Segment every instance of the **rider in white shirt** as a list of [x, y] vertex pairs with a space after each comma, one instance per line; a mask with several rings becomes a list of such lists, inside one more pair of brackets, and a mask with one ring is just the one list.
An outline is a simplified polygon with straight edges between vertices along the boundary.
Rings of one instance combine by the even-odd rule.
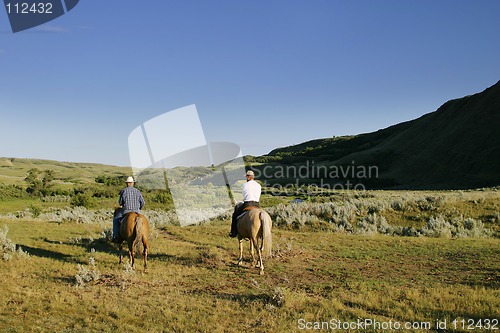
[[258, 203], [260, 199], [261, 191], [261, 185], [254, 180], [254, 175], [253, 171], [248, 171], [246, 177], [247, 175], [247, 182], [242, 185], [242, 189], [243, 199], [244, 202], [254, 202]]
[[260, 207], [259, 203], [261, 192], [261, 185], [254, 180], [255, 175], [253, 171], [249, 170], [246, 174], [247, 182], [242, 185], [242, 191], [244, 204], [236, 206], [232, 217], [232, 221], [230, 237], [237, 237], [237, 223], [236, 218], [243, 212], [246, 207], [253, 206]]

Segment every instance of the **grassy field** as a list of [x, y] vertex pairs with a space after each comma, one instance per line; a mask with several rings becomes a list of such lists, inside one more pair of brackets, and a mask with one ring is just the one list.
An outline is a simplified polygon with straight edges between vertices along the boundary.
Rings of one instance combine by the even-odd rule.
[[[96, 223], [56, 223], [47, 221], [0, 219], [0, 228], [5, 224], [9, 229], [7, 237], [23, 249], [29, 256], [14, 254], [11, 260], [0, 262], [2, 289], [0, 296], [0, 332], [179, 332], [290, 332], [309, 331], [313, 328], [334, 329], [336, 325], [352, 325], [370, 320], [374, 325], [352, 326], [349, 332], [383, 332], [388, 325], [411, 323], [415, 329], [404, 329], [405, 332], [437, 331], [436, 320], [446, 321], [449, 331], [469, 331], [461, 328], [461, 319], [478, 321], [488, 319], [500, 319], [500, 239], [451, 239], [420, 237], [367, 236], [274, 229], [274, 255], [265, 262], [266, 271], [263, 277], [247, 260], [242, 267], [237, 266], [237, 241], [227, 237], [228, 222], [220, 221], [193, 227], [166, 226], [153, 232], [148, 273], [138, 264], [134, 273], [127, 265], [118, 265], [117, 248], [102, 238], [103, 225]], [[454, 319], [459, 319], [456, 330], [450, 324]]]
[[[113, 196], [94, 196], [94, 207], [88, 208], [71, 205], [72, 188], [91, 189], [95, 195], [107, 187], [96, 183], [96, 176], [128, 175], [130, 171], [125, 168], [89, 164], [2, 158], [0, 163], [0, 277], [2, 284], [0, 295], [0, 332], [290, 332], [313, 331], [374, 332], [400, 331], [409, 332], [490, 332], [500, 328], [500, 230], [500, 192], [498, 188], [462, 191], [332, 191], [289, 193], [273, 196], [265, 189], [261, 203], [274, 219], [272, 258], [265, 260], [265, 273], [262, 277], [247, 256], [243, 266], [237, 266], [237, 240], [228, 238], [229, 218], [197, 226], [180, 227], [174, 213], [162, 211], [162, 201], [152, 202], [157, 193], [149, 193], [146, 215], [152, 223], [149, 269], [145, 274], [139, 259], [135, 272], [127, 264], [119, 265], [116, 246], [108, 242], [115, 188], [107, 188]], [[23, 179], [32, 167], [54, 170], [54, 188], [69, 189], [65, 195], [31, 196], [24, 192], [27, 185]], [[289, 203], [295, 197], [305, 201], [299, 204]]]

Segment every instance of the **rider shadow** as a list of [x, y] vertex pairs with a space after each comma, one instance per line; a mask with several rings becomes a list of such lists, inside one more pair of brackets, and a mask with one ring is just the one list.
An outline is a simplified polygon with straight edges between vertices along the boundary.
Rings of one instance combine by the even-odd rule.
[[89, 250], [89, 251], [93, 249], [97, 252], [99, 252], [111, 254], [116, 254], [119, 249], [119, 245], [115, 244], [103, 239], [97, 239], [90, 242], [87, 246]]
[[38, 248], [33, 247], [25, 245], [19, 244], [18, 247], [21, 247], [23, 251], [27, 252], [31, 256], [33, 256], [52, 259], [64, 262], [79, 264], [85, 264], [85, 263], [77, 259], [73, 256], [65, 254], [60, 252]]

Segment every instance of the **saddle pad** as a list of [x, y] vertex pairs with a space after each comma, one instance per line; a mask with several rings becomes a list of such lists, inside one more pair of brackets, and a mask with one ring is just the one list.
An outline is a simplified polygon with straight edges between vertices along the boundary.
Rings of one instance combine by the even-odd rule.
[[248, 211], [245, 210], [244, 212], [239, 215], [238, 215], [236, 219], [238, 220], [244, 216]]

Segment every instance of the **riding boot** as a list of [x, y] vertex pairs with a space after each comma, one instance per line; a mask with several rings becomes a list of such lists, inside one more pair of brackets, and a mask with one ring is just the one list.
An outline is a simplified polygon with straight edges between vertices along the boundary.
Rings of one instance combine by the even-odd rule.
[[229, 236], [233, 238], [237, 236], [237, 214], [236, 209], [232, 216], [231, 230]]

